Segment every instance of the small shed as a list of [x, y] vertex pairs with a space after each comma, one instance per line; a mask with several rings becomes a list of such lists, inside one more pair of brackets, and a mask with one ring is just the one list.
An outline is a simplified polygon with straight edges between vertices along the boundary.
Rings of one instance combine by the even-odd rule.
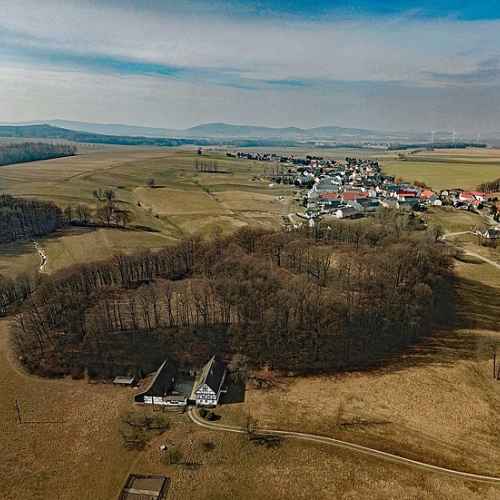
[[124, 386], [128, 386], [130, 387], [135, 385], [136, 381], [135, 377], [118, 376], [113, 379], [113, 384], [115, 385]]
[[161, 475], [145, 475], [131, 474], [127, 479], [125, 486], [122, 490], [118, 500], [162, 500], [166, 497], [170, 483], [169, 478]]

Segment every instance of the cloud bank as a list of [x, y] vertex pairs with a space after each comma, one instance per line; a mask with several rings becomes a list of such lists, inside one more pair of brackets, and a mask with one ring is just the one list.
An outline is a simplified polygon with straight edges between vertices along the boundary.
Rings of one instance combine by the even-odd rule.
[[500, 93], [500, 21], [496, 19], [463, 20], [446, 16], [420, 16], [410, 11], [369, 16], [343, 9], [307, 13], [306, 6], [292, 1], [289, 11], [281, 14], [271, 7], [265, 9], [258, 3], [219, 2], [208, 4], [199, 0], [182, 3], [145, 1], [35, 0], [0, 1], [0, 122], [55, 117], [93, 121], [120, 121], [157, 126], [183, 127], [207, 121], [307, 126], [332, 124], [390, 129], [454, 128], [473, 132], [483, 132], [498, 128]]

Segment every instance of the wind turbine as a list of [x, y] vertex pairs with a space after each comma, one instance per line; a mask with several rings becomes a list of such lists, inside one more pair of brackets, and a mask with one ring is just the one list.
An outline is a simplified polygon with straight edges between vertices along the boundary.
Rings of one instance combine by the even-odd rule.
[[454, 148], [456, 147], [456, 143], [457, 133], [455, 129], [453, 129], [452, 136], [453, 140], [453, 144]]

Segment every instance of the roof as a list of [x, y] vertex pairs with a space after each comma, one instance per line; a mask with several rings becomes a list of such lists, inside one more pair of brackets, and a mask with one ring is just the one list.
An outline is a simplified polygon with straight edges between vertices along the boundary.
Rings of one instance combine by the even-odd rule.
[[118, 376], [114, 378], [113, 383], [113, 384], [126, 385], [130, 385], [134, 384], [135, 380], [135, 377], [130, 377]]
[[359, 199], [357, 198], [362, 198], [366, 197], [364, 193], [360, 192], [349, 191], [342, 193], [342, 197], [344, 200], [353, 201]]
[[206, 384], [212, 390], [217, 393], [223, 380], [226, 370], [225, 364], [219, 359], [215, 356], [213, 356], [208, 363], [204, 366], [202, 370], [199, 378], [195, 384], [194, 393], [202, 386]]
[[474, 193], [470, 192], [463, 192], [458, 196], [463, 199], [474, 199], [475, 197]]
[[172, 387], [174, 377], [177, 371], [175, 365], [169, 360], [165, 360], [157, 371], [149, 387], [143, 392], [134, 397], [135, 402], [142, 403], [145, 396], [164, 396], [169, 393]]
[[131, 474], [127, 479], [125, 486], [122, 490], [118, 500], [160, 500], [164, 499], [168, 491], [170, 483], [170, 479], [168, 477], [157, 475], [143, 475]]
[[426, 199], [435, 196], [435, 193], [433, 191], [429, 190], [423, 190], [421, 193], [421, 197]]
[[339, 196], [337, 193], [333, 192], [326, 192], [320, 194], [320, 199], [329, 200], [336, 200], [340, 197]]
[[337, 210], [337, 212], [340, 211], [344, 214], [354, 214], [358, 213], [358, 211], [355, 207], [349, 206], [345, 206], [347, 207], [342, 207]]

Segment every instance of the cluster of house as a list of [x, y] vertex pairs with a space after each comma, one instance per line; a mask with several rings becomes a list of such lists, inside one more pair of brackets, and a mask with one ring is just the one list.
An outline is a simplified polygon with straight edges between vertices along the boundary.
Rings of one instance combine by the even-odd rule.
[[440, 196], [446, 204], [462, 210], [474, 210], [488, 203], [488, 198], [485, 193], [477, 191], [466, 191], [462, 189], [456, 188], [441, 191]]
[[229, 157], [255, 161], [274, 162], [278, 162], [290, 166], [328, 166], [336, 163], [336, 160], [331, 160], [321, 157], [312, 155], [308, 155], [304, 158], [298, 157], [294, 155], [279, 155], [275, 153], [267, 152], [258, 152], [239, 151], [235, 152], [227, 152], [225, 156]]
[[168, 360], [164, 361], [155, 374], [151, 382], [144, 392], [137, 394], [134, 398], [134, 402], [138, 404], [155, 405], [160, 407], [183, 408], [189, 405], [195, 405], [199, 407], [215, 407], [219, 402], [221, 395], [225, 393], [225, 385], [227, 373], [227, 369], [222, 360], [214, 355], [203, 367], [195, 377], [192, 373], [188, 374], [182, 373], [174, 362]]
[[356, 218], [375, 212], [381, 207], [405, 209], [410, 210], [424, 210], [427, 205], [441, 205], [442, 201], [438, 195], [431, 191], [406, 183], [396, 182], [393, 176], [384, 175], [377, 161], [346, 158], [345, 162], [336, 162], [327, 166], [318, 166], [314, 164], [298, 168], [295, 181], [296, 186], [307, 188], [307, 193], [304, 200], [307, 216], [314, 217], [329, 214], [339, 218]]

